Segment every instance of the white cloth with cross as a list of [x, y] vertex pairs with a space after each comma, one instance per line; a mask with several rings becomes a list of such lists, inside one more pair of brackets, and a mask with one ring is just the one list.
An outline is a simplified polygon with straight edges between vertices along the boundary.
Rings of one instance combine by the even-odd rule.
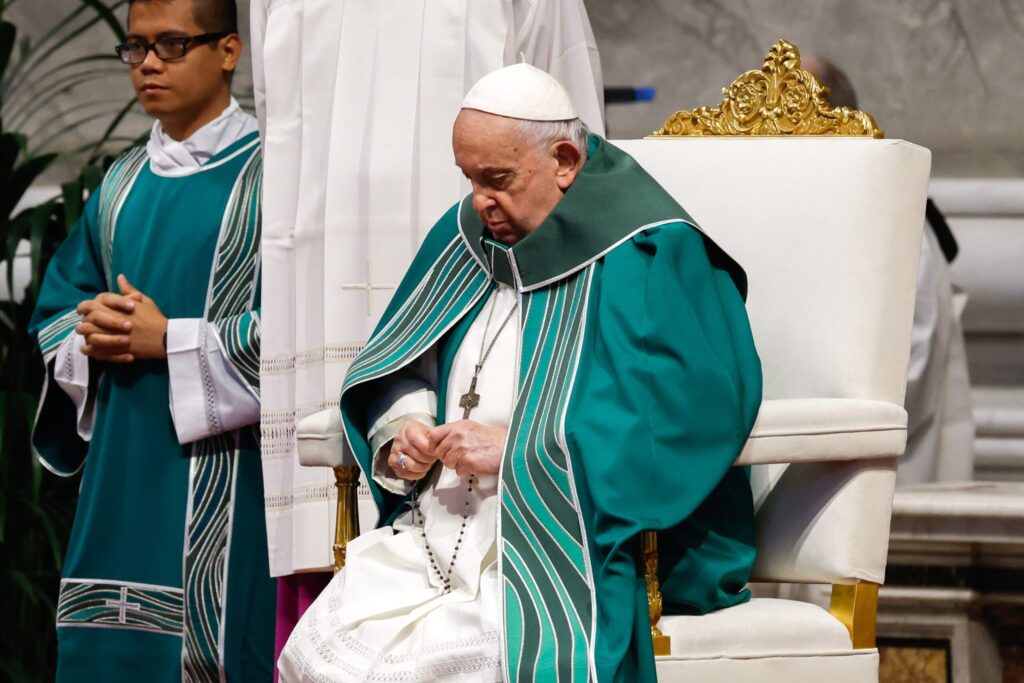
[[[596, 46], [582, 0], [418, 0], [400, 3], [358, 2], [339, 0], [252, 0], [251, 15], [254, 88], [264, 136], [264, 182], [261, 422], [270, 570], [273, 576], [332, 567], [335, 479], [327, 467], [301, 467], [296, 451], [295, 424], [303, 418], [337, 406], [341, 383], [351, 360], [368, 337], [421, 242], [435, 221], [468, 191], [451, 151], [451, 130], [464, 94], [481, 76], [521, 58], [554, 74], [569, 90], [582, 117], [598, 134], [603, 132], [601, 75]], [[333, 466], [341, 462], [340, 452], [336, 461], [305, 464]]]

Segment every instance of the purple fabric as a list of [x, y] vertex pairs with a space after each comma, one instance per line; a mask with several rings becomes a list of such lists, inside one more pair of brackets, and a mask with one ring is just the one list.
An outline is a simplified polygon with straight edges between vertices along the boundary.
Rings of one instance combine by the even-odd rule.
[[331, 572], [317, 572], [290, 575], [278, 578], [276, 621], [274, 682], [278, 683], [278, 675], [276, 664], [290, 635], [300, 618], [327, 585], [334, 576]]

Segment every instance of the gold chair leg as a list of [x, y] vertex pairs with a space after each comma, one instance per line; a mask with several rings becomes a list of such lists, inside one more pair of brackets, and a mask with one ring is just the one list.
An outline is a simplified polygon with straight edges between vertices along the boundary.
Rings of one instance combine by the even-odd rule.
[[861, 582], [851, 585], [833, 584], [829, 613], [845, 625], [849, 632], [854, 649], [867, 649], [874, 648], [876, 644], [877, 614], [879, 584], [868, 582]]
[[357, 536], [359, 532], [357, 493], [360, 471], [358, 465], [344, 465], [333, 468], [336, 480], [335, 484], [338, 492], [337, 505], [336, 533], [333, 549], [335, 563], [334, 568], [335, 574], [345, 566], [347, 544]]
[[644, 531], [641, 535], [641, 550], [644, 562], [645, 576], [654, 653], [657, 657], [671, 654], [670, 637], [663, 634], [657, 626], [660, 621], [662, 613], [662, 597], [657, 573], [658, 567], [658, 558], [657, 535], [656, 531]]

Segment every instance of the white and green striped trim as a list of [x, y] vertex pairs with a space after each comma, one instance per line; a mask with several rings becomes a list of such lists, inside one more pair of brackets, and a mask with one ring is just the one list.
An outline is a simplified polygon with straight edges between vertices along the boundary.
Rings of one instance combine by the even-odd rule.
[[57, 610], [57, 628], [111, 628], [140, 631], [178, 637], [182, 637], [183, 625], [182, 589], [173, 587], [121, 581], [68, 578], [61, 581]]
[[[216, 683], [222, 680], [224, 668], [224, 647], [229, 553], [239, 454], [239, 432], [216, 435], [192, 444], [186, 529], [184, 543], [184, 635], [182, 655], [183, 680]], [[236, 179], [225, 210], [210, 277], [205, 314], [207, 320], [215, 321], [228, 357], [248, 381], [258, 387], [258, 318], [252, 310], [257, 295], [260, 264], [260, 214], [262, 157], [259, 148], [253, 145], [246, 148], [252, 150]]]
[[140, 173], [149, 159], [145, 146], [138, 146], [130, 149], [117, 159], [107, 172], [101, 185], [98, 209], [100, 220], [101, 259], [108, 288], [112, 291], [117, 291], [111, 269], [113, 249], [117, 220], [124, 203]]
[[213, 322], [227, 356], [246, 382], [256, 391], [259, 387], [260, 365], [260, 314], [255, 311], [248, 311], [241, 314]]
[[250, 310], [253, 306], [260, 267], [260, 205], [262, 186], [262, 154], [256, 148], [245, 163], [231, 192], [223, 218], [213, 267], [211, 273], [206, 310], [207, 320], [213, 320]]
[[501, 469], [500, 568], [505, 603], [506, 675], [509, 681], [588, 681], [594, 676], [594, 634], [596, 626], [596, 605], [587, 539], [564, 432], [564, 424], [586, 328], [588, 298], [594, 268], [589, 268], [548, 288], [523, 295], [523, 338], [519, 391]]
[[455, 237], [446, 247], [429, 273], [387, 324], [380, 328], [352, 363], [343, 386], [342, 394], [357, 385], [392, 373], [416, 359], [432, 345], [468, 311], [491, 286], [491, 281], [459, 237]]
[[80, 321], [81, 317], [74, 308], [53, 320], [40, 330], [37, 336], [38, 342], [43, 356], [44, 364], [48, 364], [52, 360], [61, 344], [73, 331]]

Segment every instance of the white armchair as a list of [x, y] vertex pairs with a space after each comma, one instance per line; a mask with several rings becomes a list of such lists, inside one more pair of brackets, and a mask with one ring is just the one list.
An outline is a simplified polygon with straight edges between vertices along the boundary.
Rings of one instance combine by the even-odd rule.
[[[676, 115], [673, 131], [689, 136], [615, 141], [672, 193], [709, 235], [744, 266], [749, 278], [748, 312], [764, 371], [764, 400], [757, 423], [737, 464], [751, 465], [758, 534], [754, 582], [833, 583], [832, 610], [790, 600], [760, 599], [704, 616], [663, 616], [657, 626], [671, 641], [656, 660], [661, 681], [830, 681], [877, 681], [878, 654], [874, 644], [878, 584], [884, 581], [896, 463], [905, 446], [907, 417], [903, 408], [916, 277], [930, 164], [930, 151], [903, 141], [835, 135], [841, 125], [869, 127], [874, 122], [859, 112], [829, 111], [810, 75], [800, 71], [797, 50], [784, 42], [773, 48], [761, 72], [748, 72], [726, 91], [725, 113], [703, 110]], [[816, 131], [770, 120], [773, 103], [781, 120], [789, 105], [804, 118], [827, 114], [835, 124], [828, 136], [785, 136], [778, 133]], [[736, 83], [770, 77], [764, 108], [743, 109]], [[708, 116], [724, 119], [749, 111], [745, 129], [710, 136]], [[810, 103], [780, 93], [804, 83]]]
[[[761, 599], [704, 616], [661, 616], [656, 582], [651, 582], [652, 618], [664, 635], [656, 641], [658, 675], [663, 681], [767, 681], [847, 683], [878, 680], [878, 654], [874, 646], [877, 588], [884, 578], [897, 458], [905, 447], [907, 418], [903, 408], [917, 268], [930, 163], [929, 151], [904, 141], [875, 139], [871, 118], [859, 112], [829, 110], [817, 81], [800, 70], [796, 49], [784, 41], [773, 47], [763, 70], [743, 74], [727, 93], [728, 137], [709, 132], [710, 109], [674, 116], [671, 132], [698, 133], [693, 137], [615, 141], [671, 192], [711, 236], [745, 268], [751, 285], [747, 305], [764, 372], [764, 405], [738, 465], [751, 465], [758, 535], [753, 581], [833, 583], [831, 611], [793, 600]], [[339, 482], [338, 567], [344, 564], [344, 544], [356, 534], [355, 467], [342, 453], [339, 417], [334, 409], [303, 420], [297, 428], [302, 464], [335, 466]], [[767, 108], [745, 109], [738, 101], [752, 92], [768, 93]], [[743, 84], [760, 79], [768, 86], [743, 93]], [[759, 126], [775, 136], [749, 137]]]

